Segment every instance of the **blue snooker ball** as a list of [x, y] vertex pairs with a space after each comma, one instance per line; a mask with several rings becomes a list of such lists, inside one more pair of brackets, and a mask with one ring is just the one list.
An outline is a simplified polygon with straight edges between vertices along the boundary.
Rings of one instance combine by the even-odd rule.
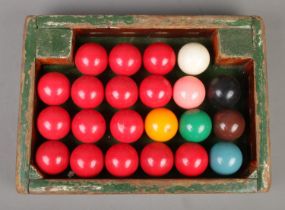
[[243, 156], [241, 151], [238, 146], [232, 143], [228, 142], [219, 142], [214, 145], [211, 149], [210, 154], [210, 166], [212, 170], [221, 175], [229, 175], [233, 174], [239, 170], [242, 164], [243, 160]]

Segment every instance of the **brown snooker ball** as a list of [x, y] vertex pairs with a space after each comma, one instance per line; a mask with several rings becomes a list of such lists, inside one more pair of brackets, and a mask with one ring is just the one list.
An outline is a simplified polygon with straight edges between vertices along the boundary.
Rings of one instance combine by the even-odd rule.
[[214, 132], [217, 137], [224, 140], [233, 141], [237, 139], [244, 133], [245, 127], [245, 122], [244, 118], [238, 111], [232, 110], [224, 110], [217, 112], [214, 117]]

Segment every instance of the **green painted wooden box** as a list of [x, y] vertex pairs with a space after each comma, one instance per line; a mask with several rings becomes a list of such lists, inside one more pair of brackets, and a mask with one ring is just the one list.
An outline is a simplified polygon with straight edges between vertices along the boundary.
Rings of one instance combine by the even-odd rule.
[[[26, 19], [24, 35], [23, 56], [23, 61], [21, 73], [21, 84], [17, 148], [16, 186], [18, 192], [38, 194], [45, 193], [87, 194], [106, 193], [204, 193], [251, 192], [268, 191], [271, 182], [270, 175], [270, 149], [268, 123], [267, 81], [264, 26], [261, 18], [248, 16], [150, 16], [142, 15], [120, 16], [104, 15], [91, 16], [30, 16]], [[34, 151], [39, 138], [34, 125], [35, 117], [41, 106], [37, 98], [35, 90], [38, 76], [51, 70], [63, 71], [72, 79], [78, 75], [73, 62], [73, 53], [79, 44], [89, 41], [100, 42], [108, 49], [115, 44], [121, 42], [131, 42], [142, 48], [153, 41], [163, 41], [169, 43], [176, 49], [183, 44], [193, 40], [204, 43], [212, 53], [212, 73], [205, 74], [202, 79], [206, 80], [217, 73], [231, 74], [243, 81], [243, 88], [247, 96], [243, 100], [246, 108], [244, 112], [248, 123], [248, 129], [245, 140], [241, 142], [246, 158], [246, 162], [238, 175], [224, 178], [215, 176], [209, 173], [201, 177], [193, 178], [186, 178], [173, 173], [163, 178], [149, 178], [139, 173], [128, 179], [117, 179], [106, 175], [93, 179], [80, 179], [72, 176], [70, 172], [58, 177], [48, 177], [41, 174], [34, 165]], [[169, 77], [176, 78], [180, 76], [175, 73]], [[102, 147], [109, 146], [102, 143]]]

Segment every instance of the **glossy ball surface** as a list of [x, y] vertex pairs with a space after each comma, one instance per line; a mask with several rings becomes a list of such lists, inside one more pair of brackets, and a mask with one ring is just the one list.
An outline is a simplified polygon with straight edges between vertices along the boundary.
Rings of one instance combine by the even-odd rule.
[[221, 143], [217, 143], [211, 148], [210, 155], [210, 165], [213, 171], [214, 171], [218, 174], [223, 175], [229, 175], [233, 174], [239, 170], [242, 164], [243, 160], [243, 156], [241, 150], [235, 144], [228, 142], [219, 142]]
[[164, 106], [171, 100], [172, 96], [172, 87], [170, 83], [165, 77], [158, 75], [150, 75], [143, 80], [140, 85], [140, 98], [143, 104], [151, 108], [156, 108]]
[[101, 104], [104, 98], [104, 88], [102, 83], [98, 78], [91, 76], [82, 76], [75, 80], [75, 81], [72, 85], [71, 92], [71, 96], [74, 103], [79, 107], [84, 109], [95, 108]]
[[143, 59], [145, 69], [149, 72], [153, 74], [164, 75], [170, 72], [174, 68], [176, 61], [176, 56], [174, 51], [170, 45], [164, 43], [158, 42], [156, 43], [150, 44], [145, 50], [144, 52]]
[[45, 104], [50, 105], [58, 105], [62, 104], [66, 102], [70, 95], [70, 83], [66, 76], [60, 73], [55, 72], [51, 72], [42, 76], [39, 81], [37, 89], [39, 97]]
[[100, 44], [94, 43], [87, 43], [80, 46], [75, 55], [75, 64], [78, 69], [82, 74], [95, 76], [100, 74], [107, 68], [108, 62], [108, 56], [106, 50]]
[[117, 44], [111, 51], [109, 57], [109, 63], [110, 67], [115, 74], [129, 76], [135, 74], [140, 68], [142, 64], [142, 57], [140, 52], [137, 47], [131, 44], [127, 43], [120, 43], [122, 44]]
[[214, 119], [214, 132], [217, 137], [221, 139], [226, 140], [233, 141], [237, 139], [244, 133], [245, 127], [245, 121], [243, 117], [238, 111], [232, 110], [223, 110], [215, 114]]
[[198, 78], [191, 76], [184, 76], [177, 80], [174, 85], [173, 90], [173, 98], [176, 104], [180, 107], [186, 109], [192, 109], [197, 107], [203, 103], [205, 96], [205, 89], [204, 85]]
[[140, 163], [141, 167], [146, 174], [152, 176], [162, 176], [167, 174], [171, 170], [173, 166], [174, 160], [173, 154], [171, 150], [166, 144], [160, 143], [151, 143], [147, 145], [143, 148], [143, 149], [140, 156]]
[[117, 112], [113, 115], [113, 116], [110, 123], [110, 130], [113, 137], [120, 142], [125, 143], [131, 143], [137, 141], [142, 135], [144, 131], [144, 123], [142, 118], [139, 113], [133, 110], [121, 110]]
[[210, 56], [209, 52], [205, 46], [199, 43], [192, 42], [194, 43], [191, 43], [186, 44], [179, 50], [178, 55], [178, 65], [183, 72], [190, 75], [196, 75], [200, 74], [205, 71], [208, 67], [210, 62]]
[[164, 108], [156, 108], [149, 112], [146, 117], [145, 122], [145, 130], [148, 137], [155, 141], [159, 142], [163, 142], [168, 141], [173, 138], [176, 134], [178, 129], [178, 121], [176, 116], [171, 110]]
[[99, 148], [93, 144], [82, 144], [78, 146], [72, 151], [70, 158], [70, 165], [73, 172], [78, 176], [84, 178], [88, 178], [96, 176], [102, 171], [104, 164], [104, 157], [102, 152], [100, 148]]
[[192, 177], [201, 175], [207, 168], [208, 164], [208, 155], [206, 150], [200, 145], [196, 143], [185, 143], [178, 148], [175, 155], [175, 165], [178, 171], [182, 174], [186, 176], [190, 176]]
[[114, 77], [107, 83], [105, 91], [106, 99], [109, 104], [113, 107], [119, 109], [123, 109], [128, 108], [134, 105], [136, 102], [138, 98], [138, 88], [135, 82], [131, 78], [124, 76], [117, 76], [115, 77]]
[[227, 108], [234, 107], [237, 103], [239, 100], [241, 96], [241, 88], [239, 83], [234, 77], [228, 76], [223, 75], [215, 78], [211, 81], [208, 88], [208, 93], [207, 91], [209, 101], [216, 107], [219, 108]]
[[64, 109], [58, 106], [49, 106], [41, 111], [38, 116], [37, 121], [37, 127], [40, 134], [45, 138], [49, 140], [58, 140], [64, 138], [68, 133], [70, 129], [70, 117], [67, 111]]
[[183, 113], [181, 116], [179, 124], [179, 130], [182, 137], [186, 140], [192, 142], [201, 142], [205, 140], [210, 134], [212, 130], [212, 123], [211, 119], [207, 113], [203, 111], [198, 109], [193, 109], [195, 110], [190, 110]]
[[86, 109], [88, 110], [82, 110], [75, 115], [72, 121], [72, 132], [76, 139], [84, 143], [93, 143], [98, 141], [104, 136], [106, 129], [106, 123], [104, 118], [101, 113], [95, 110], [91, 110]]
[[38, 166], [43, 172], [47, 174], [54, 175], [58, 174], [62, 172], [68, 167], [69, 161], [69, 151], [67, 147], [62, 142], [56, 141], [47, 141], [40, 145], [36, 152], [36, 162]]
[[139, 158], [137, 152], [132, 146], [128, 144], [127, 144], [122, 143], [111, 146], [108, 150], [105, 157], [105, 165], [108, 172], [114, 176], [119, 177], [127, 177], [132, 175], [137, 170], [139, 163]]

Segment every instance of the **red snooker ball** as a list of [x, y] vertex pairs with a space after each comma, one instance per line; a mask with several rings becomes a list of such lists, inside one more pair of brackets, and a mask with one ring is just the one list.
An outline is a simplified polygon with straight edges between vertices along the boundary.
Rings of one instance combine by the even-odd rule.
[[58, 106], [50, 106], [41, 111], [37, 119], [37, 127], [40, 134], [45, 138], [51, 140], [57, 140], [61, 139], [67, 135], [70, 129], [70, 117], [67, 111], [64, 109]]
[[43, 102], [49, 105], [59, 105], [64, 103], [69, 98], [70, 92], [70, 83], [66, 76], [60, 73], [54, 72], [50, 72], [41, 77], [38, 83], [38, 89], [37, 87], [39, 97]]
[[147, 106], [152, 108], [156, 108], [164, 106], [171, 100], [172, 96], [172, 87], [170, 83], [167, 79], [162, 76], [158, 75], [150, 75], [144, 79], [140, 85], [140, 98], [143, 104]]
[[52, 175], [58, 174], [62, 172], [68, 167], [69, 161], [69, 151], [65, 144], [61, 142], [57, 141], [47, 141], [40, 145], [41, 146], [37, 149], [36, 156], [36, 162], [38, 166], [44, 173]]
[[176, 61], [176, 57], [175, 53], [173, 49], [170, 45], [164, 43], [158, 42], [159, 43], [154, 43], [150, 45], [145, 49], [143, 57], [144, 66], [147, 71], [153, 74], [155, 74], [164, 75], [168, 73], [174, 68]]
[[124, 76], [115, 76], [107, 83], [105, 93], [107, 102], [113, 107], [119, 109], [129, 108], [135, 104], [138, 98], [138, 88], [135, 82], [131, 78]]
[[110, 125], [110, 130], [113, 137], [120, 142], [125, 143], [131, 143], [136, 141], [142, 136], [144, 129], [144, 123], [142, 118], [136, 111], [132, 110], [121, 110], [114, 114], [114, 115], [111, 120]]
[[104, 98], [104, 88], [102, 83], [98, 78], [91, 76], [82, 76], [75, 80], [76, 81], [72, 84], [71, 91], [71, 96], [73, 101], [78, 107], [86, 109], [90, 108], [94, 108], [100, 105], [102, 102]]
[[106, 51], [100, 44], [94, 43], [87, 43], [80, 46], [80, 47], [77, 51], [75, 57], [75, 64], [78, 69], [82, 74], [91, 75], [95, 76], [100, 74], [107, 68], [108, 62], [108, 56]]
[[140, 51], [134, 45], [126, 43], [122, 43], [115, 46], [111, 51], [109, 57], [109, 63], [110, 67], [115, 74], [129, 76], [134, 74], [140, 69], [142, 62], [142, 57]]
[[77, 176], [85, 178], [88, 178], [96, 176], [102, 171], [104, 164], [104, 157], [102, 151], [98, 147], [93, 144], [84, 144], [77, 146], [72, 152], [70, 158], [70, 165], [72, 170]]
[[196, 143], [186, 143], [182, 145], [181, 145], [176, 152], [175, 157], [175, 164], [178, 171], [182, 174], [186, 176], [198, 176], [202, 174], [206, 169], [208, 165], [208, 155], [206, 150], [200, 145]]
[[133, 174], [137, 170], [139, 162], [139, 158], [137, 152], [132, 146], [128, 144], [127, 144], [122, 143], [111, 146], [108, 150], [105, 157], [105, 165], [108, 172], [114, 176], [119, 177], [127, 177]]
[[171, 150], [166, 144], [160, 143], [151, 143], [144, 147], [141, 153], [140, 158], [140, 163], [141, 167], [145, 173], [151, 176], [161, 176], [165, 175], [172, 169], [174, 160], [172, 151]]
[[106, 123], [104, 117], [97, 111], [93, 110], [89, 109], [91, 110], [82, 110], [76, 114], [72, 121], [72, 132], [75, 137], [80, 141], [84, 143], [93, 143], [98, 141], [102, 138], [105, 133], [106, 129]]

